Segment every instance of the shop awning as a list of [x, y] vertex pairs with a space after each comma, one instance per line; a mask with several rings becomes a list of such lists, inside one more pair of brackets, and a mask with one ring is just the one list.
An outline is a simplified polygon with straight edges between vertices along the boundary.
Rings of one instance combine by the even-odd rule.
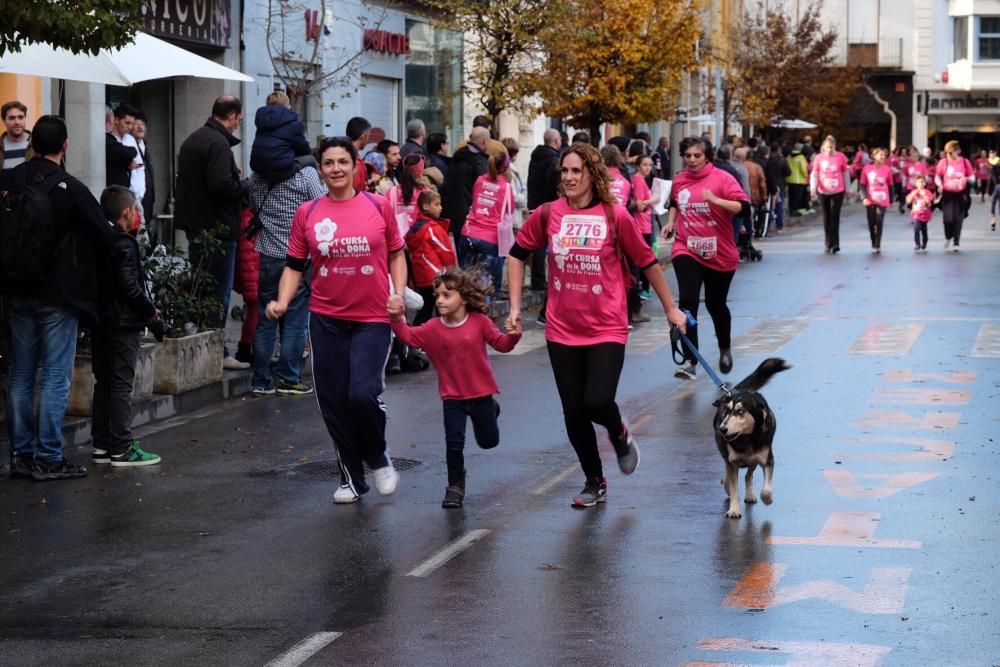
[[97, 55], [75, 54], [67, 50], [44, 44], [24, 45], [19, 53], [8, 52], [0, 58], [0, 73], [19, 74], [121, 86], [128, 86], [147, 80], [177, 77], [193, 77], [253, 82], [251, 77], [144, 33], [137, 33], [133, 43], [118, 50], [103, 49]]

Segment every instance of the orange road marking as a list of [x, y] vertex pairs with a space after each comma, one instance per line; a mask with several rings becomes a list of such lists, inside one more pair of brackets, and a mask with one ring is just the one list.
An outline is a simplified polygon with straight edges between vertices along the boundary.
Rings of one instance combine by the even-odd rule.
[[637, 418], [630, 424], [632, 433], [642, 433], [652, 420], [653, 415], [648, 413], [642, 415]]
[[860, 486], [854, 473], [849, 470], [834, 470], [828, 469], [823, 471], [825, 476], [837, 495], [843, 497], [866, 498], [883, 498], [891, 496], [904, 489], [918, 485], [937, 477], [940, 473], [909, 472], [894, 475], [880, 474], [863, 474], [859, 477], [880, 481], [880, 485], [867, 488]]
[[909, 405], [967, 405], [971, 398], [971, 392], [963, 390], [910, 388], [896, 388], [892, 389], [881, 389], [873, 392], [869, 403], [875, 405], [886, 404]]
[[928, 412], [919, 418], [901, 411], [878, 411], [870, 410], [864, 418], [854, 423], [860, 428], [886, 428], [916, 430], [953, 430], [957, 425], [962, 413], [954, 412]]
[[[770, 655], [777, 653], [791, 654], [792, 658], [787, 664], [797, 667], [877, 667], [891, 651], [891, 647], [866, 644], [850, 644], [823, 642], [779, 641], [719, 637], [704, 639], [697, 644], [698, 649], [713, 651], [766, 653]], [[719, 663], [693, 662], [687, 666], [726, 664], [733, 663]]]
[[845, 441], [886, 446], [898, 445], [917, 448], [918, 452], [893, 454], [889, 453], [880, 454], [861, 452], [834, 452], [832, 456], [846, 459], [876, 461], [895, 461], [906, 462], [947, 459], [954, 453], [955, 443], [951, 441], [918, 438], [863, 436], [856, 438], [850, 438]]
[[769, 544], [844, 547], [912, 549], [919, 549], [922, 545], [921, 541], [911, 540], [877, 539], [874, 536], [881, 514], [868, 512], [832, 512], [817, 536], [771, 536], [765, 542]]
[[763, 609], [818, 598], [858, 613], [871, 614], [894, 614], [903, 612], [911, 569], [907, 568], [873, 568], [864, 589], [857, 591], [832, 581], [824, 580], [814, 580], [793, 586], [777, 588], [787, 569], [787, 564], [755, 563], [748, 570], [724, 601], [724, 606]]
[[724, 606], [762, 609], [773, 606], [775, 591], [776, 586], [787, 570], [787, 564], [758, 562], [751, 565], [724, 600]]
[[885, 377], [885, 382], [896, 383], [933, 382], [971, 384], [975, 382], [977, 372], [970, 370], [955, 371], [949, 374], [925, 374], [921, 373], [915, 374], [909, 369], [893, 369], [888, 372]]

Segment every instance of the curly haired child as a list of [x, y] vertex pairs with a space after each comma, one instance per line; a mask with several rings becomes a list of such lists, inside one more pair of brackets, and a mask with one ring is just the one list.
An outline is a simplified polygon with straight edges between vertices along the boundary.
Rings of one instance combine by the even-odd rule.
[[464, 450], [467, 417], [471, 419], [477, 444], [485, 450], [499, 445], [498, 419], [500, 408], [493, 395], [499, 391], [486, 351], [486, 344], [501, 352], [510, 352], [521, 338], [520, 327], [509, 326], [506, 333], [501, 333], [487, 315], [488, 309], [483, 281], [474, 273], [455, 269], [439, 273], [434, 280], [435, 303], [439, 317], [411, 329], [402, 318], [391, 321], [392, 331], [406, 344], [424, 349], [437, 371], [439, 392], [443, 403], [448, 483], [442, 504], [443, 508], [458, 508], [463, 506], [466, 476]]

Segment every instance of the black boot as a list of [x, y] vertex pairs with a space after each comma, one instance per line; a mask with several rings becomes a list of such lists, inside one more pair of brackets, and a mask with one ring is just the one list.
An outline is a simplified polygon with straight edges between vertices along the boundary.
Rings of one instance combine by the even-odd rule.
[[466, 475], [465, 471], [457, 472], [448, 471], [449, 482], [442, 504], [442, 508], [461, 508], [463, 505], [463, 500], [465, 493], [465, 479]]
[[253, 358], [252, 345], [253, 344], [241, 342], [238, 345], [237, 351], [235, 355], [236, 360], [242, 362], [252, 364], [254, 360]]

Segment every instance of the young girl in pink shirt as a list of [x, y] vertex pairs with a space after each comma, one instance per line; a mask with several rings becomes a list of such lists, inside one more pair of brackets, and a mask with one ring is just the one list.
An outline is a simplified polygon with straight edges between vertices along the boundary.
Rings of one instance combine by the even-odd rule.
[[866, 210], [873, 254], [881, 254], [880, 247], [885, 213], [891, 202], [891, 190], [893, 182], [893, 174], [889, 166], [886, 162], [886, 148], [875, 148], [872, 152], [873, 162], [865, 166], [862, 171], [859, 183], [859, 190]]
[[928, 238], [927, 227], [933, 212], [934, 194], [926, 188], [927, 178], [923, 175], [918, 174], [914, 180], [914, 189], [906, 196], [906, 202], [911, 208], [911, 221], [914, 227], [915, 252], [925, 252]]
[[520, 328], [508, 323], [506, 334], [500, 332], [489, 317], [484, 287], [474, 274], [454, 269], [439, 273], [434, 280], [435, 304], [440, 316], [414, 328], [408, 326], [402, 316], [394, 317], [391, 323], [393, 331], [405, 344], [423, 349], [437, 370], [439, 392], [443, 403], [448, 481], [442, 508], [462, 508], [466, 487], [466, 473], [464, 459], [466, 419], [471, 418], [477, 444], [484, 449], [495, 448], [499, 443], [498, 419], [500, 408], [493, 395], [499, 391], [486, 351], [486, 344], [501, 352], [510, 352], [521, 338]]

